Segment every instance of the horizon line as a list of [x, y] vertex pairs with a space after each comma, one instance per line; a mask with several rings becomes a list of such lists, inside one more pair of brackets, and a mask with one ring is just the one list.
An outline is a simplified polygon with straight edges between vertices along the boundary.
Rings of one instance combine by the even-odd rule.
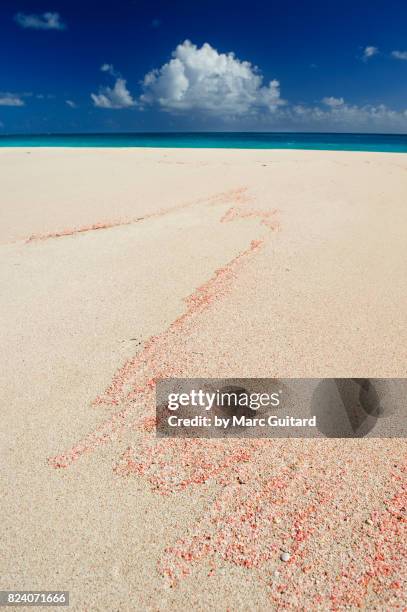
[[21, 137], [33, 137], [84, 136], [121, 136], [156, 135], [209, 135], [213, 134], [232, 135], [242, 134], [247, 135], [305, 135], [327, 135], [344, 136], [348, 135], [353, 136], [407, 136], [407, 132], [363, 132], [303, 131], [230, 131], [219, 130], [207, 131], [189, 131], [185, 130], [173, 131], [139, 131], [99, 132], [45, 132], [23, 133], [6, 133], [0, 134], [0, 138]]

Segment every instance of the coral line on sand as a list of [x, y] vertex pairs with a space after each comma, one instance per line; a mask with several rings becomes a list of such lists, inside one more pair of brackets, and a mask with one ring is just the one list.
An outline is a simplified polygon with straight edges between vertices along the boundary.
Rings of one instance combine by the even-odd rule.
[[247, 203], [249, 200], [247, 193], [247, 188], [241, 187], [239, 188], [230, 190], [213, 195], [205, 198], [201, 198], [170, 207], [161, 209], [155, 212], [146, 214], [145, 216], [121, 220], [118, 219], [106, 222], [98, 222], [93, 224], [71, 228], [67, 228], [59, 231], [41, 234], [33, 234], [24, 241], [27, 243], [41, 241], [80, 234], [103, 229], [107, 229], [129, 225], [150, 219], [163, 216], [175, 211], [180, 210], [195, 205], [204, 203], [209, 204], [227, 203], [230, 200], [241, 205]]
[[[107, 404], [116, 405], [126, 398], [125, 387], [133, 384], [133, 393], [128, 392], [127, 399], [132, 399], [147, 387], [153, 388], [157, 378], [182, 376], [183, 367], [177, 367], [177, 360], [170, 366], [165, 356], [174, 352], [174, 334], [187, 333], [189, 325], [195, 317], [228, 292], [242, 261], [261, 247], [264, 243], [265, 237], [260, 239], [253, 240], [248, 248], [223, 267], [216, 270], [214, 276], [208, 281], [196, 289], [193, 294], [184, 299], [187, 306], [186, 312], [174, 321], [164, 333], [150, 338], [145, 344], [142, 351], [126, 362], [118, 371], [104, 394], [95, 399], [94, 404]], [[261, 219], [261, 223], [266, 222], [266, 226], [273, 231], [279, 227], [276, 218], [277, 210], [267, 211], [249, 209], [247, 215], [244, 214], [242, 206], [250, 201], [244, 187], [234, 191], [234, 197], [239, 203], [239, 209], [231, 207], [222, 218], [220, 222], [240, 217], [256, 217]], [[142, 367], [146, 364], [150, 364], [149, 370], [151, 374], [147, 382], [136, 384], [136, 376], [142, 379]]]
[[107, 229], [122, 226], [129, 225], [140, 220], [140, 219], [127, 220], [125, 221], [119, 220], [107, 222], [99, 222], [94, 224], [61, 230], [59, 231], [42, 234], [33, 234], [26, 239], [25, 243], [30, 243], [36, 241], [43, 241], [48, 239], [57, 238], [79, 234], [102, 229]]
[[125, 401], [129, 402], [120, 411], [113, 414], [93, 432], [67, 452], [49, 459], [49, 464], [54, 467], [67, 467], [85, 453], [92, 451], [100, 445], [108, 443], [126, 427], [127, 421], [134, 408], [130, 402], [139, 398], [145, 399], [154, 393], [156, 379], [182, 375], [185, 355], [178, 364], [172, 363], [168, 356], [170, 352], [181, 355], [176, 346], [192, 331], [196, 317], [227, 293], [241, 265], [260, 249], [264, 240], [253, 240], [248, 248], [223, 267], [217, 270], [211, 279], [199, 287], [185, 299], [187, 307], [185, 312], [179, 317], [162, 333], [149, 339], [145, 344], [143, 350], [127, 362], [115, 375], [112, 382], [103, 395], [96, 398], [94, 404], [106, 404], [116, 406]]
[[[224, 266], [216, 270], [213, 276], [206, 282], [200, 286], [189, 296], [185, 298], [186, 310], [163, 332], [147, 340], [141, 351], [128, 361], [116, 372], [111, 383], [104, 393], [94, 400], [93, 405], [108, 405], [116, 407], [123, 403], [123, 408], [113, 414], [96, 429], [68, 451], [49, 459], [49, 464], [56, 468], [67, 467], [84, 454], [93, 451], [100, 445], [108, 443], [130, 425], [129, 418], [135, 409], [133, 402], [143, 399], [147, 404], [154, 393], [156, 382], [159, 378], [181, 377], [187, 369], [191, 356], [184, 346], [186, 340], [195, 329], [198, 317], [213, 304], [224, 297], [231, 289], [234, 280], [242, 265], [247, 261], [264, 245], [265, 235], [261, 238], [252, 240], [248, 248], [240, 253]], [[240, 207], [250, 202], [246, 187], [240, 188], [217, 194], [210, 199], [211, 203], [227, 202], [231, 200]], [[251, 216], [258, 216], [263, 219], [262, 211], [258, 214], [252, 212]], [[151, 416], [143, 414], [143, 418]]]
[[[174, 352], [176, 337], [189, 332], [191, 322], [200, 314], [215, 302], [221, 299], [230, 289], [233, 281], [242, 263], [263, 245], [264, 240], [253, 240], [248, 248], [231, 260], [228, 264], [216, 270], [213, 277], [195, 290], [191, 295], [184, 299], [187, 307], [185, 312], [174, 321], [170, 325], [164, 332], [156, 336], [152, 336], [145, 344], [142, 351], [123, 365], [116, 374], [107, 390], [93, 402], [97, 404], [109, 404], [116, 405], [127, 399], [134, 399], [139, 393], [155, 386], [155, 379], [182, 375], [182, 368], [176, 365], [169, 365], [168, 360], [163, 358], [170, 352]], [[147, 366], [147, 377], [141, 375], [143, 366]], [[132, 390], [127, 388], [133, 384]], [[144, 378], [143, 382], [139, 381]]]
[[278, 220], [276, 219], [277, 209], [271, 210], [265, 210], [244, 206], [234, 206], [227, 211], [221, 219], [221, 222], [228, 222], [238, 218], [246, 219], [244, 218], [257, 218], [261, 219], [261, 224], [274, 231], [278, 231], [280, 227]]

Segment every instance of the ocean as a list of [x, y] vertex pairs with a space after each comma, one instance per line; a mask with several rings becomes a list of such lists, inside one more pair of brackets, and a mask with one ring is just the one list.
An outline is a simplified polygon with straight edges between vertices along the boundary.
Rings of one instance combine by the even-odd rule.
[[400, 135], [390, 134], [312, 133], [283, 133], [215, 132], [183, 133], [136, 133], [68, 134], [19, 135], [0, 135], [0, 147], [157, 147], [180, 148], [224, 148], [247, 149], [288, 149], [354, 151], [407, 153], [407, 134]]

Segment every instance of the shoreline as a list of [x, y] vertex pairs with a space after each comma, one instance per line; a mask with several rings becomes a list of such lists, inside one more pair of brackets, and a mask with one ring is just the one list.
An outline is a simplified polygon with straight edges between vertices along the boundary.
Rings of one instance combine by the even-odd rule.
[[250, 152], [248, 151], [261, 152], [271, 152], [282, 153], [286, 152], [305, 153], [324, 153], [364, 154], [369, 155], [374, 154], [393, 155], [402, 155], [407, 153], [407, 151], [383, 151], [335, 149], [329, 149], [317, 148], [313, 149], [297, 148], [256, 148], [230, 147], [165, 147], [159, 146], [153, 147], [128, 145], [130, 146], [121, 146], [111, 147], [102, 145], [90, 146], [80, 146], [76, 145], [68, 146], [63, 145], [47, 146], [40, 145], [36, 146], [29, 145], [3, 146], [0, 145], [0, 151], [28, 150], [30, 152], [41, 150], [50, 151], [60, 150], [65, 151], [78, 150], [93, 151], [97, 150], [116, 151], [137, 151], [166, 151], [170, 152], [177, 151], [225, 151], [230, 152], [235, 151]]

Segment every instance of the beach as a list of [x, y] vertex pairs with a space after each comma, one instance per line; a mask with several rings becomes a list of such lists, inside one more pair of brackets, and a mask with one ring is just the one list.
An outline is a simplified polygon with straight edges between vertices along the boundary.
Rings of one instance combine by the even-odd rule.
[[[0, 245], [2, 384], [2, 486], [0, 589], [69, 590], [72, 610], [152, 610], [389, 609], [402, 609], [406, 598], [406, 441], [399, 438], [254, 440], [158, 440], [155, 436], [155, 385], [158, 379], [174, 377], [313, 377], [407, 377], [407, 237], [407, 157], [403, 154], [297, 150], [0, 148]], [[290, 560], [280, 561], [285, 550]]]

